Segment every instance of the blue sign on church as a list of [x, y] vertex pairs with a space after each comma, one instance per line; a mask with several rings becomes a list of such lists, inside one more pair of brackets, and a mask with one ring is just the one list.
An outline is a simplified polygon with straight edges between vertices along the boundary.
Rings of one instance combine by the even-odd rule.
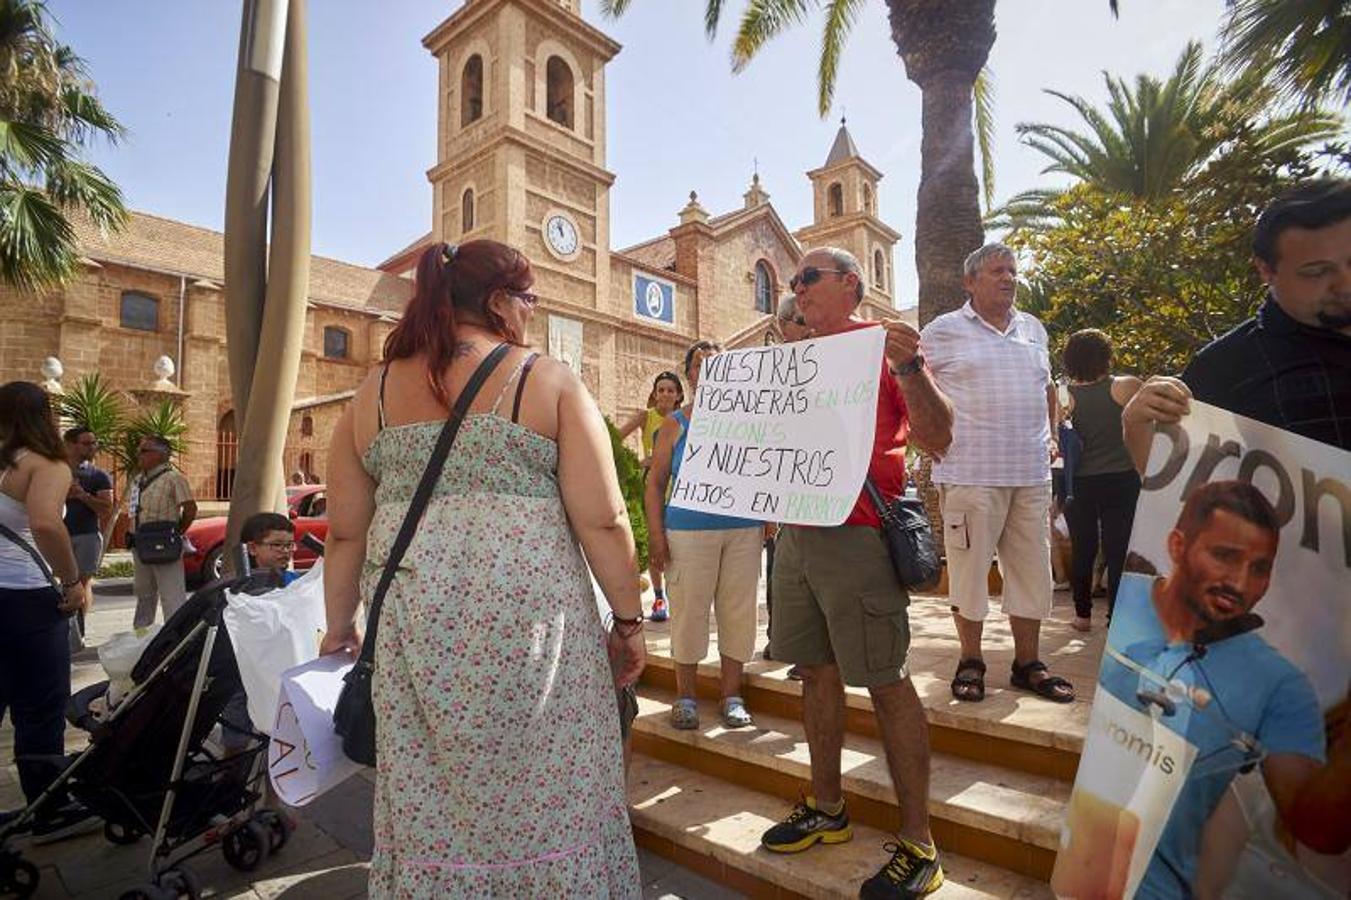
[[634, 272], [633, 288], [634, 312], [638, 318], [667, 325], [674, 325], [674, 284], [662, 281]]

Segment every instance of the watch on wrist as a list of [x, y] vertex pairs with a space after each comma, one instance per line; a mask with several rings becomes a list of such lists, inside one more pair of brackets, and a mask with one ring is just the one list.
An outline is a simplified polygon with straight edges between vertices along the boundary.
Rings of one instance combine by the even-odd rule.
[[907, 376], [916, 374], [925, 366], [925, 359], [922, 353], [916, 353], [909, 362], [899, 367], [891, 367], [890, 372], [895, 376]]

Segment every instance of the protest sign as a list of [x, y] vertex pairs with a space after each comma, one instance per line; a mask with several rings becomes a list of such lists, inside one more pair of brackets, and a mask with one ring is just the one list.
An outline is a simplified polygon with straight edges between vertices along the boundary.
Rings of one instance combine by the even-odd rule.
[[344, 652], [321, 657], [289, 670], [282, 675], [279, 697], [268, 755], [268, 772], [273, 788], [282, 800], [292, 806], [303, 806], [363, 768], [343, 753], [340, 739], [333, 729], [333, 712], [343, 685], [343, 677], [354, 663], [354, 657]]
[[1346, 815], [1345, 792], [1351, 781], [1351, 727], [1347, 727], [1351, 656], [1351, 453], [1195, 402], [1188, 417], [1157, 432], [1139, 498], [1125, 574], [1117, 595], [1087, 736], [1051, 883], [1057, 896], [1080, 898], [1158, 897], [1289, 898], [1346, 897], [1351, 884], [1351, 818]]
[[673, 482], [669, 504], [707, 513], [795, 524], [831, 526], [842, 523], [853, 507], [866, 476], [874, 442], [878, 385], [885, 331], [872, 326], [843, 334], [792, 343], [724, 352], [705, 360], [700, 375], [679, 475]]

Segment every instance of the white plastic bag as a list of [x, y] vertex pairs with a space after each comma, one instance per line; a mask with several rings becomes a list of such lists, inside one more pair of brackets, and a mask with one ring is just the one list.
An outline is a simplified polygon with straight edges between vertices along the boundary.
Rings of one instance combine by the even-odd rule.
[[326, 626], [323, 590], [322, 559], [311, 570], [286, 587], [258, 595], [229, 593], [223, 617], [233, 645], [248, 703], [248, 712], [255, 728], [271, 733], [278, 702], [282, 674], [292, 668], [317, 658], [319, 644]]
[[119, 632], [114, 634], [98, 647], [99, 660], [109, 679], [107, 699], [109, 709], [116, 707], [121, 700], [134, 686], [131, 676], [132, 670], [146, 648], [159, 631], [160, 625], [156, 623], [133, 632]]

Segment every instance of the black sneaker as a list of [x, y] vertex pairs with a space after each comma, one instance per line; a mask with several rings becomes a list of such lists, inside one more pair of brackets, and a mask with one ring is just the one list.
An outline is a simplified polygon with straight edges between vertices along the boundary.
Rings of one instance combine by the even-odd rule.
[[893, 854], [891, 860], [876, 874], [863, 883], [859, 894], [860, 900], [915, 900], [936, 891], [943, 883], [944, 879], [942, 868], [935, 848], [928, 848], [927, 853], [916, 845], [903, 839], [898, 843], [886, 843], [883, 848]]
[[766, 831], [762, 837], [762, 845], [771, 851], [783, 853], [793, 853], [806, 850], [818, 841], [829, 844], [846, 842], [853, 836], [846, 810], [842, 805], [839, 814], [833, 816], [814, 807], [809, 796], [797, 804], [785, 820]]

